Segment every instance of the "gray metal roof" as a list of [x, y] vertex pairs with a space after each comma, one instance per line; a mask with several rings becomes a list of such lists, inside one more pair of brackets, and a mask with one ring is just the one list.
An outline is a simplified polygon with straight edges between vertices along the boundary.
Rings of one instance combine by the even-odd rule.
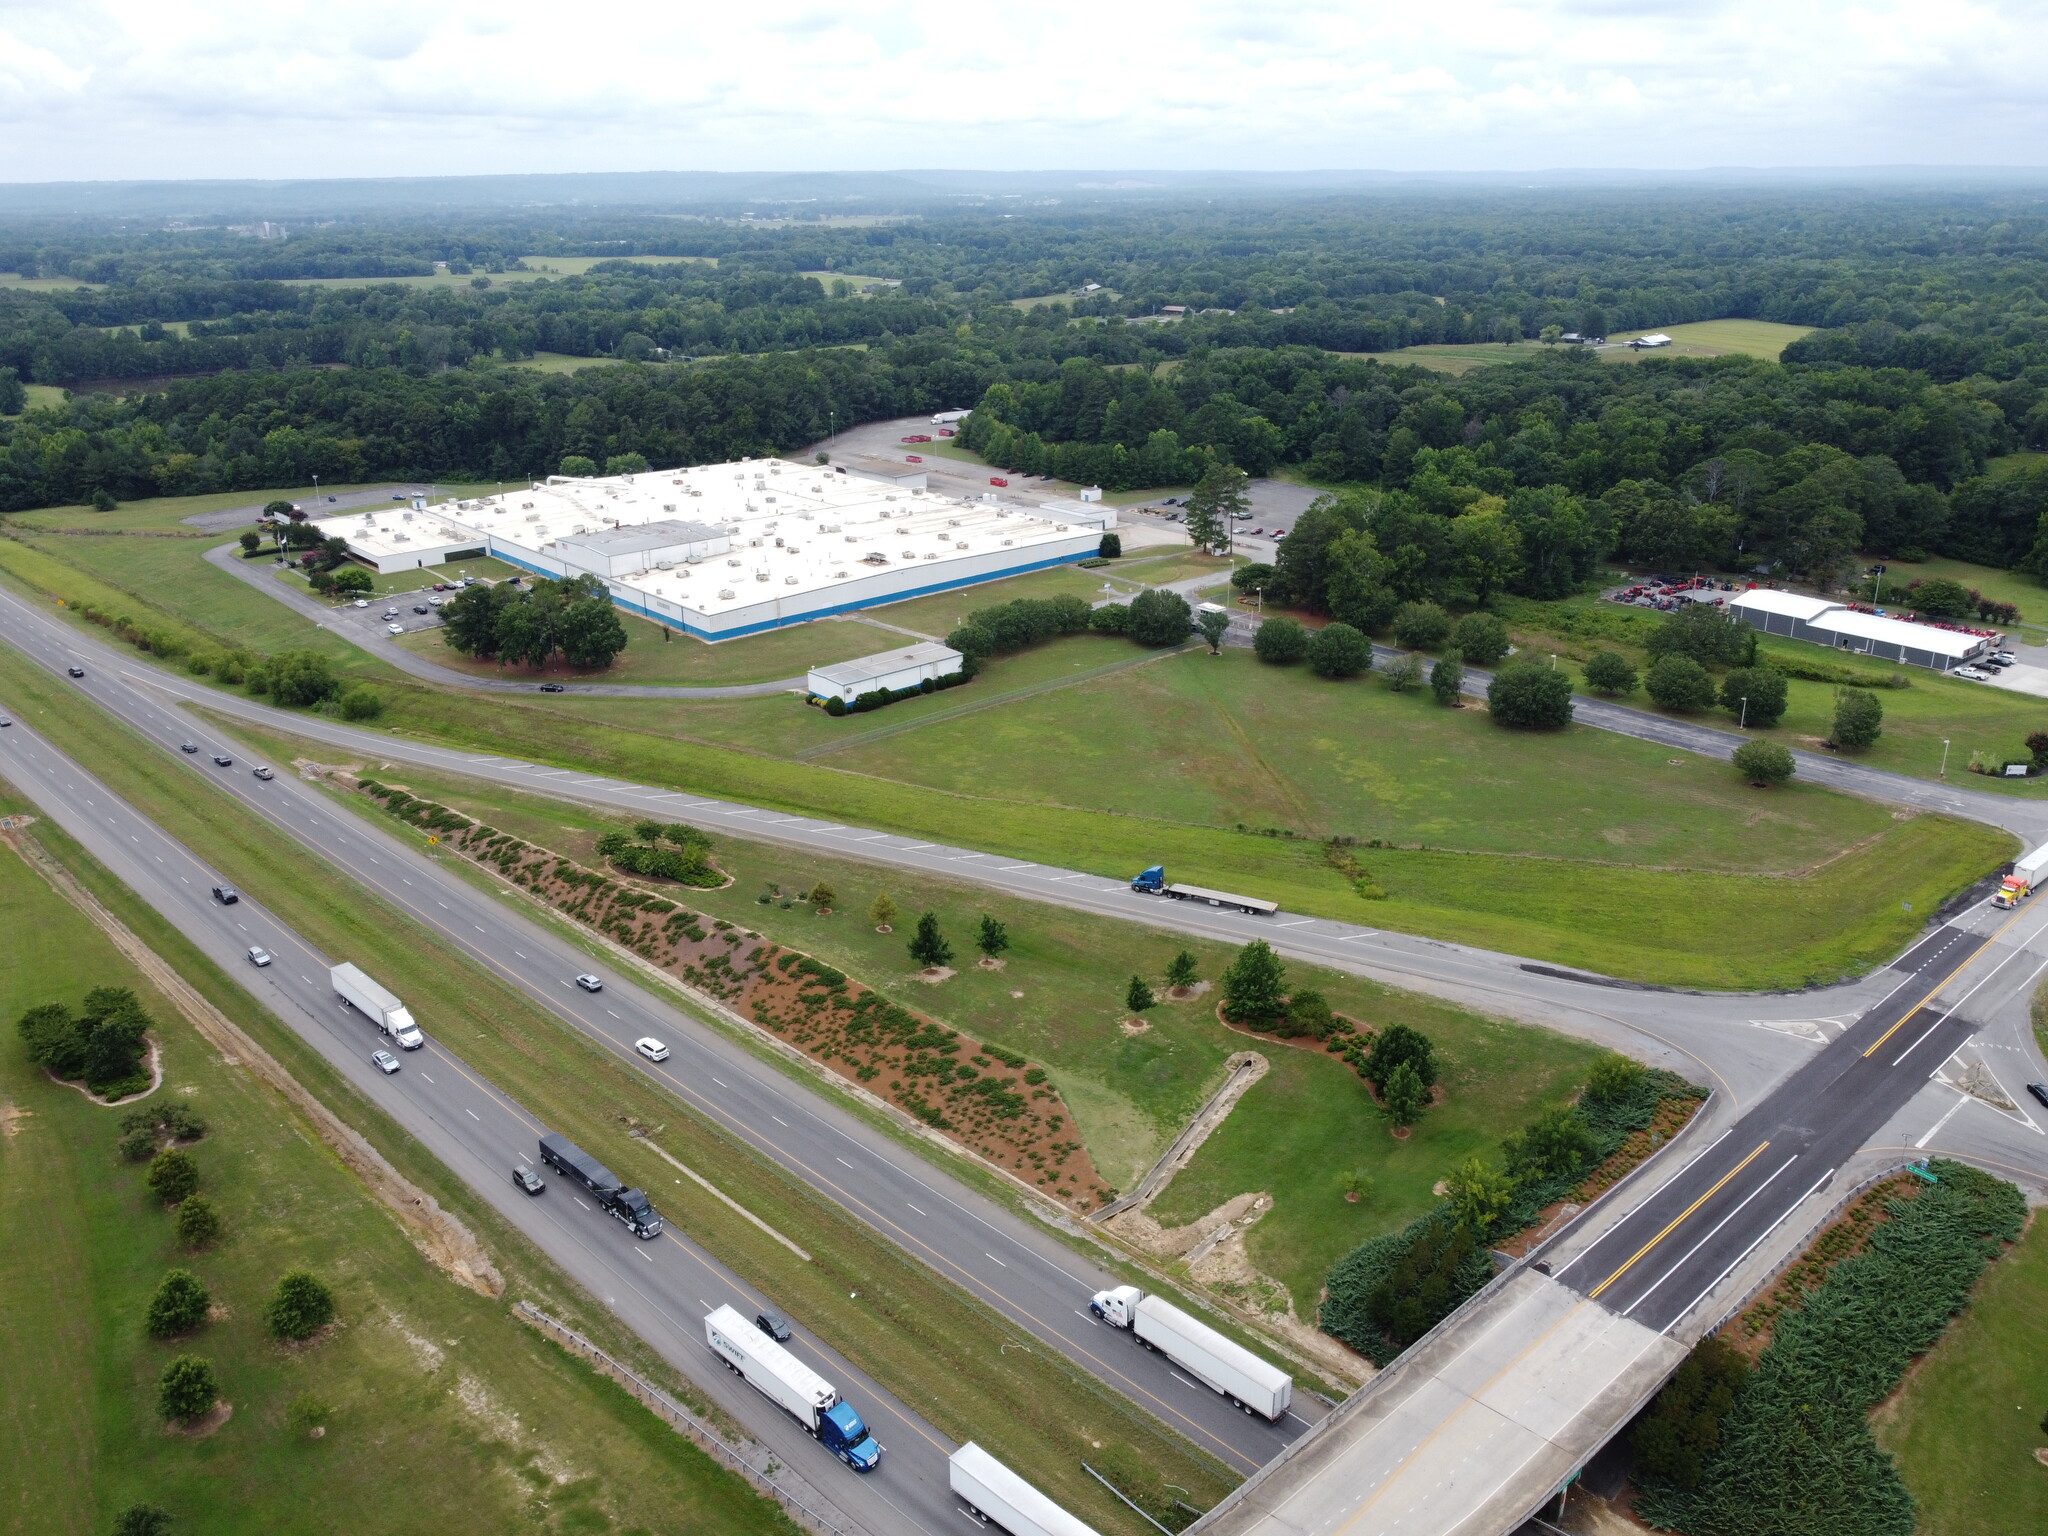
[[612, 556], [622, 556], [657, 549], [730, 538], [727, 529], [701, 523], [676, 520], [663, 520], [634, 526], [601, 529], [592, 533], [566, 536], [560, 542], [571, 543]]
[[940, 665], [942, 671], [956, 669], [961, 657], [958, 651], [935, 642], [927, 642], [900, 649], [811, 669], [810, 675], [840, 689], [872, 681], [908, 668], [931, 664]]

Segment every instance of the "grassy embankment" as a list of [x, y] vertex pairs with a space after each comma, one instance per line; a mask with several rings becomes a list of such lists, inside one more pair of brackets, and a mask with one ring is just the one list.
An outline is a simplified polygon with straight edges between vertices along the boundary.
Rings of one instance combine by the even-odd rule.
[[1919, 1536], [2022, 1536], [2048, 1529], [2048, 1473], [2034, 1459], [2048, 1442], [2048, 1298], [2048, 1226], [2037, 1215], [2024, 1239], [1986, 1272], [1966, 1311], [1950, 1323], [1941, 1340], [1910, 1374], [1902, 1390], [1874, 1415], [1879, 1444], [1892, 1454], [1917, 1506]]
[[[1375, 679], [1330, 684], [1297, 669], [1265, 669], [1247, 655], [1169, 657], [1088, 682], [1091, 672], [1142, 655], [1122, 640], [1082, 635], [996, 661], [971, 688], [898, 704], [876, 720], [836, 721], [783, 697], [690, 701], [596, 698], [483, 698], [411, 684], [324, 631], [313, 638], [345, 670], [386, 684], [389, 726], [495, 751], [541, 755], [632, 777], [1117, 875], [1160, 861], [1203, 883], [1252, 890], [1298, 910], [1419, 932], [1647, 980], [1730, 987], [1792, 985], [1877, 962], [1908, 940], [1926, 910], [2006, 855], [2003, 836], [1927, 817], [1894, 827], [1878, 809], [1806, 786], [1769, 794], [1746, 789], [1721, 765], [1581, 727], [1553, 736], [1505, 735], [1474, 711], [1441, 711], [1423, 695], [1393, 696]], [[1098, 572], [1061, 569], [964, 594], [939, 594], [881, 611], [906, 627], [942, 634], [972, 606], [1011, 595], [1100, 590]], [[306, 625], [224, 574], [202, 566], [215, 623], [270, 649], [303, 639]], [[1965, 709], [2013, 711], [2015, 696], [1932, 679], [1885, 697], [1895, 721], [1871, 760], [1910, 748], [1912, 711], [1926, 699]], [[0, 566], [37, 586], [107, 599], [97, 578], [42, 551], [6, 540]], [[1312, 840], [1335, 833], [1403, 845], [1365, 855], [1389, 901], [1362, 903]], [[1798, 685], [1785, 732], [1832, 698], [1824, 685]], [[1296, 841], [1254, 835], [1262, 827], [1304, 834]], [[987, 708], [1002, 694], [1038, 694]]]
[[[163, 1504], [182, 1530], [252, 1533], [420, 1529], [475, 1532], [666, 1528], [678, 1518], [707, 1533], [787, 1529], [772, 1507], [612, 1386], [514, 1320], [506, 1307], [450, 1282], [423, 1259], [384, 1209], [325, 1148], [295, 1110], [208, 1044], [99, 931], [8, 847], [0, 853], [0, 1098], [7, 1105], [0, 1154], [0, 1364], [0, 1457], [11, 1470], [0, 1499], [0, 1525], [23, 1536], [101, 1531], [132, 1501]], [[120, 1111], [95, 1105], [29, 1065], [11, 1023], [29, 1005], [77, 999], [93, 984], [133, 986], [156, 1021], [165, 1079], [157, 1094], [203, 1114], [210, 1132], [191, 1149], [226, 1228], [220, 1243], [195, 1255], [176, 1242], [171, 1219], [114, 1151]], [[212, 1359], [234, 1414], [205, 1440], [165, 1433], [155, 1413], [155, 1379], [169, 1356], [187, 1350]], [[329, 1338], [287, 1350], [264, 1337], [261, 1308], [279, 1273], [309, 1267], [336, 1290], [341, 1323]], [[185, 1341], [153, 1342], [141, 1326], [148, 1296], [169, 1266], [192, 1269], [223, 1313]], [[256, 1006], [208, 965], [158, 932], [144, 935], [198, 988], [247, 1024]], [[113, 905], [123, 904], [109, 877], [45, 822], [32, 833]], [[327, 1405], [326, 1432], [317, 1442], [287, 1420], [299, 1400]], [[546, 1299], [546, 1278], [513, 1269], [515, 1289]], [[131, 901], [121, 915], [140, 931], [149, 925]], [[0, 810], [27, 808], [0, 785]]]
[[[123, 729], [10, 651], [0, 650], [0, 688], [19, 711], [143, 811], [324, 952], [362, 959], [448, 1044], [542, 1124], [564, 1131], [630, 1180], [660, 1191], [665, 1214], [765, 1295], [775, 1297], [954, 1439], [976, 1438], [1011, 1463], [1039, 1466], [1053, 1495], [1105, 1529], [1128, 1530], [1131, 1517], [1078, 1467], [1098, 1441], [1210, 1503], [1230, 1485], [1224, 1470], [1115, 1394], [1032, 1341], [950, 1282], [944, 1254], [893, 1245], [672, 1097], [647, 1075], [603, 1051], [383, 903], [340, 881], [282, 836], [253, 821], [153, 749], [112, 750]], [[658, 1143], [693, 1168], [716, 1172], [722, 1185], [816, 1257], [809, 1265], [694, 1185], [682, 1183], [656, 1154], [625, 1133], [634, 1124], [653, 1127]]]
[[[1276, 1203], [1250, 1237], [1254, 1262], [1287, 1285], [1306, 1316], [1328, 1265], [1358, 1242], [1410, 1220], [1434, 1203], [1431, 1187], [1453, 1164], [1571, 1090], [1595, 1051], [1579, 1042], [1317, 967], [1290, 965], [1290, 982], [1323, 991], [1338, 1011], [1376, 1027], [1405, 1022], [1429, 1035], [1443, 1053], [1448, 1096], [1405, 1142], [1395, 1140], [1356, 1073], [1326, 1053], [1249, 1038], [1216, 1020], [1214, 995], [1147, 1011], [1135, 1035], [1122, 998], [1129, 976], [1141, 973], [1162, 993], [1165, 964], [1183, 946], [1197, 955], [1201, 976], [1218, 977], [1234, 950], [913, 874], [721, 836], [717, 858], [736, 878], [725, 891], [688, 893], [689, 904], [828, 961], [901, 1003], [1049, 1065], [1095, 1163], [1114, 1186], [1128, 1189], [1220, 1080], [1226, 1057], [1249, 1046], [1274, 1064], [1155, 1208], [1167, 1225], [1183, 1222], [1244, 1191], [1266, 1190]], [[596, 836], [631, 819], [450, 775], [408, 769], [383, 775], [499, 828], [594, 865]], [[932, 910], [963, 955], [983, 912], [1004, 921], [1014, 942], [999, 973], [966, 967], [940, 988], [919, 982], [903, 948], [913, 913]], [[790, 893], [822, 882], [836, 892], [833, 916], [757, 902], [771, 885]], [[333, 749], [266, 733], [242, 732], [276, 758], [333, 758]], [[880, 935], [861, 914], [885, 890], [904, 913], [892, 935]], [[1364, 1174], [1367, 1190], [1357, 1203], [1344, 1201], [1344, 1178]], [[352, 795], [344, 800], [385, 827], [397, 825]]]

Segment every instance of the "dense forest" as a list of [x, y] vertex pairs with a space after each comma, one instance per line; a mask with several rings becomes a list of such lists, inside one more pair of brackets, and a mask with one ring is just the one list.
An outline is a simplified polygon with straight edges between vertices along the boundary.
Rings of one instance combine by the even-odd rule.
[[[97, 386], [0, 424], [0, 511], [90, 499], [395, 477], [496, 481], [637, 454], [658, 466], [794, 449], [860, 420], [975, 405], [964, 441], [1003, 467], [1126, 489], [1187, 484], [1216, 461], [1355, 489], [1347, 516], [1407, 588], [1436, 594], [1565, 590], [1605, 554], [1666, 569], [1776, 567], [1830, 581], [1859, 554], [1945, 553], [1989, 564], [2047, 566], [2048, 470], [1986, 473], [1990, 460], [2048, 446], [2048, 210], [2037, 191], [1720, 190], [1377, 196], [954, 210], [833, 225], [611, 213], [338, 220], [263, 241], [226, 231], [22, 219], [0, 229], [0, 267], [45, 282], [0, 288], [0, 411], [19, 410], [20, 382]], [[1420, 343], [1494, 343], [1727, 317], [1817, 326], [1779, 360], [1659, 357], [1618, 368], [1570, 347], [1453, 376], [1358, 354]], [[538, 351], [620, 363], [564, 376], [516, 366]], [[548, 258], [698, 257], [660, 264], [603, 258], [573, 277], [533, 273]], [[438, 284], [321, 282], [442, 273]]]

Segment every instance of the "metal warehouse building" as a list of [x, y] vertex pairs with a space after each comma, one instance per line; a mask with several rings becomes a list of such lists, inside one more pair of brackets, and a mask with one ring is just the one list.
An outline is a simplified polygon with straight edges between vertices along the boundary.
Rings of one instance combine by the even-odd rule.
[[1758, 589], [1742, 593], [1728, 602], [1727, 608], [1765, 632], [1944, 672], [1990, 650], [1991, 638], [1857, 611], [1824, 599], [1778, 591]]
[[770, 459], [594, 479], [551, 478], [528, 489], [442, 504], [434, 509], [344, 515], [318, 523], [323, 536], [343, 536], [352, 556], [382, 571], [437, 564], [461, 554], [489, 554], [533, 573], [556, 578], [588, 574], [603, 580], [618, 606], [702, 639], [719, 640], [1066, 563], [1095, 554], [1101, 536], [1095, 520], [950, 498], [925, 489], [838, 474], [818, 466]]
[[892, 651], [812, 669], [807, 676], [807, 689], [813, 697], [821, 699], [839, 698], [850, 704], [863, 693], [878, 690], [899, 691], [958, 672], [962, 664], [961, 652], [935, 642], [927, 642]]

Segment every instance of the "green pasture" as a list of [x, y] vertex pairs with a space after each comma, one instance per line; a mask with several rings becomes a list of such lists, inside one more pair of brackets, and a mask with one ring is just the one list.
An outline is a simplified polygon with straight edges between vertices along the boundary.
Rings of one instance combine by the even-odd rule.
[[672, 630], [665, 641], [663, 628], [645, 619], [621, 613], [630, 643], [610, 668], [582, 672], [557, 663], [543, 671], [526, 667], [504, 667], [454, 651], [438, 628], [403, 636], [397, 643], [438, 664], [472, 676], [554, 677], [626, 684], [726, 685], [799, 678], [811, 667], [873, 654], [915, 641], [860, 622], [819, 621], [711, 644]]
[[691, 263], [716, 267], [718, 258], [701, 256], [673, 256], [653, 255], [600, 257], [551, 255], [521, 257], [527, 272], [513, 272], [493, 277], [494, 282], [542, 276], [546, 277], [586, 275], [592, 267], [603, 261], [623, 260], [651, 266], [657, 266]]
[[1965, 1310], [1908, 1376], [1903, 1388], [1874, 1415], [1878, 1442], [1890, 1453], [1915, 1502], [1919, 1536], [2022, 1536], [2048, 1529], [2048, 1473], [2034, 1456], [2048, 1441], [2042, 1422], [2048, 1415], [2048, 1227], [2036, 1212], [2026, 1235], [1988, 1270]]
[[1610, 343], [1625, 343], [1641, 335], [1661, 332], [1673, 338], [1673, 345], [1646, 351], [1601, 352], [1602, 358], [1621, 362], [1641, 357], [1670, 356], [1710, 357], [1734, 353], [1778, 360], [1786, 346], [1813, 331], [1813, 327], [1746, 319], [1725, 318], [1717, 320], [1648, 327], [1642, 330], [1612, 334]]
[[2022, 450], [1992, 458], [1986, 462], [1985, 471], [1993, 479], [2000, 479], [2028, 471], [2048, 462], [2048, 453]]
[[[434, 1269], [292, 1110], [202, 1039], [105, 938], [8, 849], [0, 855], [0, 1018], [104, 984], [133, 986], [156, 1020], [166, 1079], [159, 1093], [203, 1114], [211, 1129], [192, 1149], [226, 1235], [201, 1254], [185, 1252], [134, 1165], [115, 1159], [118, 1111], [94, 1105], [30, 1067], [10, 1026], [0, 1044], [0, 1093], [10, 1108], [0, 1175], [0, 1396], [13, 1410], [0, 1417], [0, 1525], [26, 1536], [107, 1531], [117, 1511], [143, 1499], [168, 1508], [179, 1531], [315, 1534], [334, 1530], [581, 1531], [687, 1522], [691, 1529], [739, 1534], [787, 1528], [776, 1510], [621, 1393], [514, 1320], [506, 1307], [457, 1286]], [[167, 1358], [186, 1350], [213, 1360], [233, 1416], [200, 1441], [166, 1434], [155, 1414], [155, 1379]], [[309, 1267], [336, 1291], [341, 1320], [331, 1336], [287, 1352], [263, 1335], [262, 1306], [278, 1274]], [[224, 1314], [187, 1339], [168, 1344], [145, 1337], [142, 1310], [165, 1269], [193, 1269]], [[317, 1442], [287, 1425], [288, 1409], [302, 1398], [327, 1406], [326, 1433]], [[210, 992], [235, 990], [194, 955], [192, 977]], [[79, 868], [83, 856], [44, 824], [36, 833]]]

